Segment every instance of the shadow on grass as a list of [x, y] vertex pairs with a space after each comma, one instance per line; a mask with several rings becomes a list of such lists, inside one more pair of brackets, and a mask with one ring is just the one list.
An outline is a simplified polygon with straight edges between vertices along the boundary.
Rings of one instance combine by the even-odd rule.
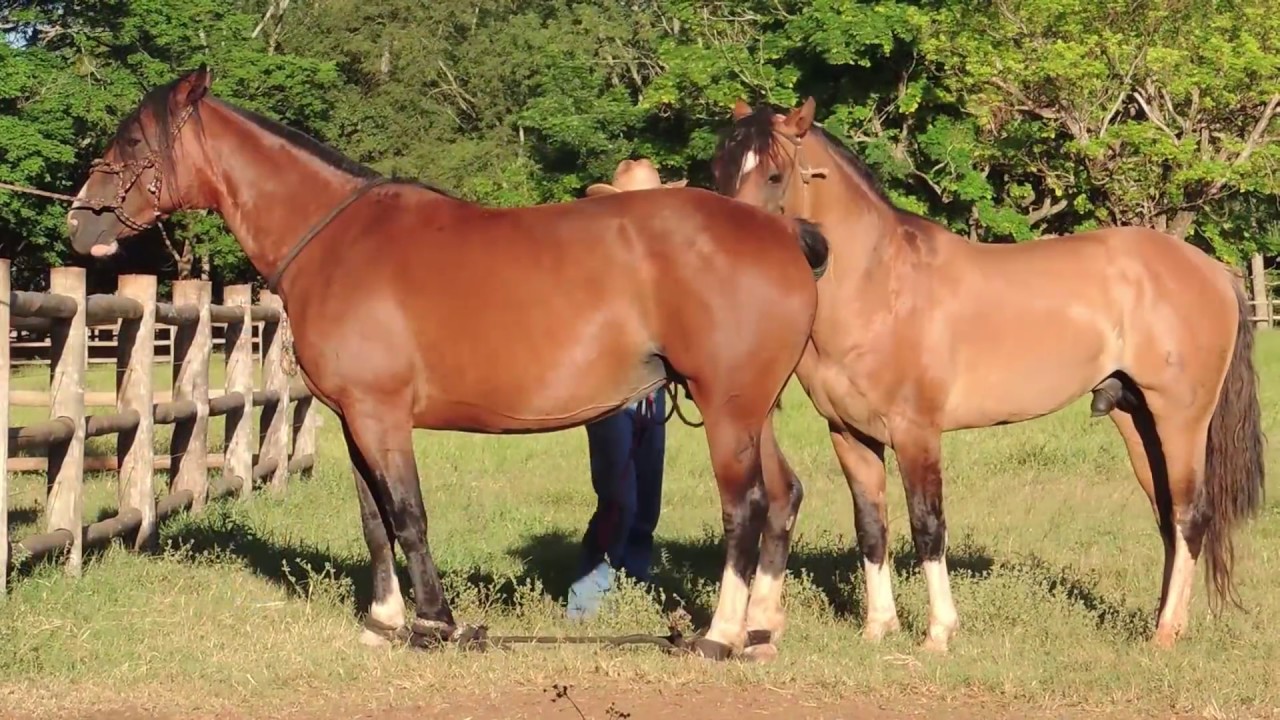
[[[231, 557], [294, 596], [307, 596], [316, 571], [350, 584], [354, 617], [363, 617], [372, 601], [372, 585], [367, 556], [336, 555], [320, 548], [265, 537], [229, 513], [212, 512], [165, 532], [165, 540], [197, 556]], [[1075, 568], [1052, 566], [1036, 556], [997, 562], [984, 547], [963, 544], [948, 553], [951, 576], [985, 581], [997, 573], [1046, 596], [1062, 597], [1092, 616], [1100, 630], [1134, 641], [1150, 634], [1150, 614], [1104, 594]], [[533, 535], [508, 554], [521, 561], [522, 569], [513, 575], [498, 576], [481, 568], [456, 568], [443, 573], [446, 587], [462, 582], [495, 607], [518, 610], [520, 589], [536, 582], [555, 600], [562, 604], [579, 568], [579, 539], [558, 531]], [[705, 538], [659, 541], [650, 585], [666, 599], [664, 610], [684, 609], [697, 627], [707, 627], [713, 611], [714, 593], [724, 566], [723, 543], [709, 535]], [[837, 617], [860, 623], [865, 609], [862, 593], [852, 590], [862, 579], [853, 573], [862, 566], [858, 553], [830, 545], [812, 546], [801, 543], [794, 548], [787, 567], [793, 579], [803, 574], [825, 598]], [[906, 545], [893, 552], [895, 573], [900, 578], [917, 572], [914, 555]], [[398, 564], [401, 588], [411, 588], [404, 566]]]

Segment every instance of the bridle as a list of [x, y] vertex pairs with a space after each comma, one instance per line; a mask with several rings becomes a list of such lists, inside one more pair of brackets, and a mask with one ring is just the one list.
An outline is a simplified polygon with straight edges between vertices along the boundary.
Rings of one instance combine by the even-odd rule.
[[[134, 231], [142, 232], [164, 216], [160, 209], [164, 177], [160, 155], [155, 148], [151, 148], [144, 156], [119, 162], [112, 162], [99, 158], [91, 162], [89, 175], [98, 172], [114, 175], [117, 188], [115, 197], [111, 200], [103, 200], [88, 198], [75, 198], [70, 210], [83, 209], [101, 210], [109, 209], [120, 222]], [[153, 216], [149, 222], [138, 221], [125, 212], [124, 207], [127, 196], [147, 169], [153, 170], [153, 178], [144, 189], [152, 199]], [[191, 104], [184, 110], [170, 131], [168, 145], [171, 149], [183, 127], [195, 110], [196, 104]], [[182, 209], [184, 203], [175, 185], [178, 200], [176, 209]]]
[[801, 159], [802, 140], [785, 134], [775, 128], [772, 132], [774, 136], [782, 139], [792, 146], [792, 157], [791, 168], [786, 177], [783, 185], [782, 196], [779, 202], [781, 211], [786, 212], [786, 201], [791, 179], [798, 172], [802, 182], [801, 188], [802, 202], [801, 212], [797, 213], [797, 217], [810, 218], [811, 200], [809, 186], [814, 178], [826, 178], [829, 170], [825, 168], [803, 165]]

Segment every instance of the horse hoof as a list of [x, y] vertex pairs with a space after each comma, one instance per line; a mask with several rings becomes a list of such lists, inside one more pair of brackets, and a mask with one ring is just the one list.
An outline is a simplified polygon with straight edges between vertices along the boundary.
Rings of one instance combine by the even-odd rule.
[[409, 647], [419, 650], [435, 650], [450, 642], [458, 633], [458, 627], [447, 623], [436, 621], [429, 621], [415, 618], [411, 623], [408, 629], [407, 643]]
[[898, 620], [895, 618], [890, 621], [868, 622], [864, 628], [862, 635], [865, 641], [876, 643], [881, 641], [888, 633], [900, 631], [900, 625]]
[[371, 648], [384, 648], [392, 646], [391, 639], [376, 631], [368, 628], [363, 628], [361, 632], [358, 640], [361, 645]]
[[744, 649], [743, 654], [744, 659], [751, 662], [760, 663], [768, 663], [777, 659], [779, 655], [779, 650], [777, 646], [771, 642], [752, 645]]
[[700, 657], [713, 660], [721, 661], [729, 659], [732, 654], [732, 649], [729, 645], [703, 637], [695, 640], [690, 644], [690, 649], [693, 654]]
[[925, 651], [941, 655], [946, 655], [949, 651], [949, 643], [947, 639], [935, 637], [926, 637], [922, 647]]

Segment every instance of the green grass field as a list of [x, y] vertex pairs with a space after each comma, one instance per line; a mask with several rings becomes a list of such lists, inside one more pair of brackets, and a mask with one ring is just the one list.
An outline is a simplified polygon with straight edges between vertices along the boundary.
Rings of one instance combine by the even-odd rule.
[[[1198, 578], [1190, 633], [1172, 654], [1148, 645], [1163, 555], [1150, 510], [1110, 422], [1089, 419], [1086, 400], [1048, 418], [1009, 427], [949, 434], [944, 443], [950, 567], [962, 628], [947, 658], [919, 650], [927, 610], [923, 580], [911, 565], [906, 507], [892, 466], [890, 502], [898, 604], [905, 631], [875, 646], [861, 640], [862, 582], [853, 543], [852, 503], [819, 419], [794, 383], [779, 419], [781, 443], [807, 486], [785, 595], [790, 618], [779, 661], [764, 666], [670, 658], [648, 649], [532, 648], [484, 654], [367, 649], [355, 642], [370, 588], [351, 475], [336, 422], [327, 416], [320, 431], [320, 458], [314, 478], [293, 482], [285, 495], [212, 505], [202, 516], [179, 516], [162, 528], [164, 552], [144, 558], [115, 547], [88, 560], [81, 580], [66, 579], [52, 566], [21, 573], [0, 610], [0, 706], [30, 713], [128, 703], [180, 712], [232, 711], [265, 717], [281, 709], [356, 697], [371, 703], [426, 702], [468, 689], [543, 688], [556, 682], [621, 688], [619, 707], [625, 708], [625, 688], [756, 685], [806, 691], [814, 697], [978, 697], [1028, 708], [1075, 707], [1212, 717], [1272, 715], [1280, 702], [1280, 506], [1273, 500], [1241, 537], [1237, 574], [1246, 609], [1212, 619]], [[593, 505], [584, 430], [549, 435], [505, 437], [420, 433], [417, 439], [433, 547], [460, 621], [488, 624], [494, 633], [577, 632], [562, 617], [563, 598], [577, 559], [577, 542]], [[666, 611], [681, 605], [705, 628], [721, 567], [719, 507], [701, 432], [672, 422], [654, 594], [625, 586], [586, 632], [665, 632]], [[1258, 341], [1266, 429], [1276, 437], [1280, 404], [1280, 335], [1271, 332]], [[19, 537], [39, 522], [40, 478], [19, 477], [11, 488], [12, 526]], [[115, 481], [90, 478], [86, 516], [111, 511]], [[1274, 473], [1280, 454], [1273, 443], [1267, 457]], [[41, 378], [23, 377], [15, 385], [36, 388]], [[109, 388], [110, 376], [102, 371], [93, 382]]]

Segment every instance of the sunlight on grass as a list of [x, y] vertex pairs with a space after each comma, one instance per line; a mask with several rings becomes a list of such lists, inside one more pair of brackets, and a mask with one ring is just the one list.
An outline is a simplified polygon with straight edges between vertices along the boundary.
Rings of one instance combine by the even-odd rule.
[[[0, 618], [0, 687], [14, 707], [53, 708], [130, 697], [176, 710], [234, 706], [265, 715], [297, 698], [358, 693], [420, 701], [476, 685], [534, 687], [607, 678], [626, 683], [717, 683], [804, 687], [819, 696], [975, 693], [1039, 705], [1122, 706], [1145, 712], [1258, 713], [1280, 702], [1274, 667], [1280, 646], [1275, 619], [1280, 613], [1280, 507], [1273, 501], [1240, 538], [1238, 576], [1247, 611], [1210, 618], [1198, 580], [1190, 634], [1173, 654], [1148, 647], [1163, 558], [1151, 513], [1111, 424], [1089, 418], [1085, 400], [1049, 418], [1014, 426], [949, 434], [944, 443], [950, 566], [962, 627], [949, 658], [934, 657], [917, 649], [928, 611], [923, 583], [913, 564], [901, 484], [892, 480], [889, 502], [896, 590], [904, 631], [875, 646], [861, 641], [862, 578], [853, 543], [852, 503], [820, 421], [794, 383], [780, 417], [780, 441], [806, 484], [786, 593], [789, 621], [779, 661], [770, 665], [714, 664], [639, 650], [552, 647], [477, 654], [368, 650], [356, 644], [359, 617], [368, 603], [369, 578], [351, 476], [336, 421], [324, 419], [317, 472], [277, 498], [262, 492], [245, 502], [215, 504], [199, 517], [180, 516], [163, 528], [164, 552], [143, 558], [117, 548], [91, 559], [77, 582], [46, 566], [16, 579]], [[460, 621], [489, 624], [491, 632], [665, 632], [666, 611], [683, 606], [705, 628], [721, 570], [719, 508], [701, 430], [672, 426], [654, 590], [628, 585], [610, 599], [601, 617], [577, 629], [563, 620], [563, 597], [577, 561], [577, 543], [592, 508], [585, 431], [509, 437], [421, 432], [416, 438], [435, 554]], [[1280, 411], [1280, 334], [1269, 333], [1259, 339], [1266, 429], [1276, 436]], [[37, 524], [41, 479], [21, 476], [14, 485], [17, 535]], [[88, 481], [87, 515], [114, 504], [114, 481], [106, 476]], [[38, 379], [23, 378], [15, 387], [38, 387]], [[1269, 467], [1278, 467], [1275, 444], [1268, 451]]]

